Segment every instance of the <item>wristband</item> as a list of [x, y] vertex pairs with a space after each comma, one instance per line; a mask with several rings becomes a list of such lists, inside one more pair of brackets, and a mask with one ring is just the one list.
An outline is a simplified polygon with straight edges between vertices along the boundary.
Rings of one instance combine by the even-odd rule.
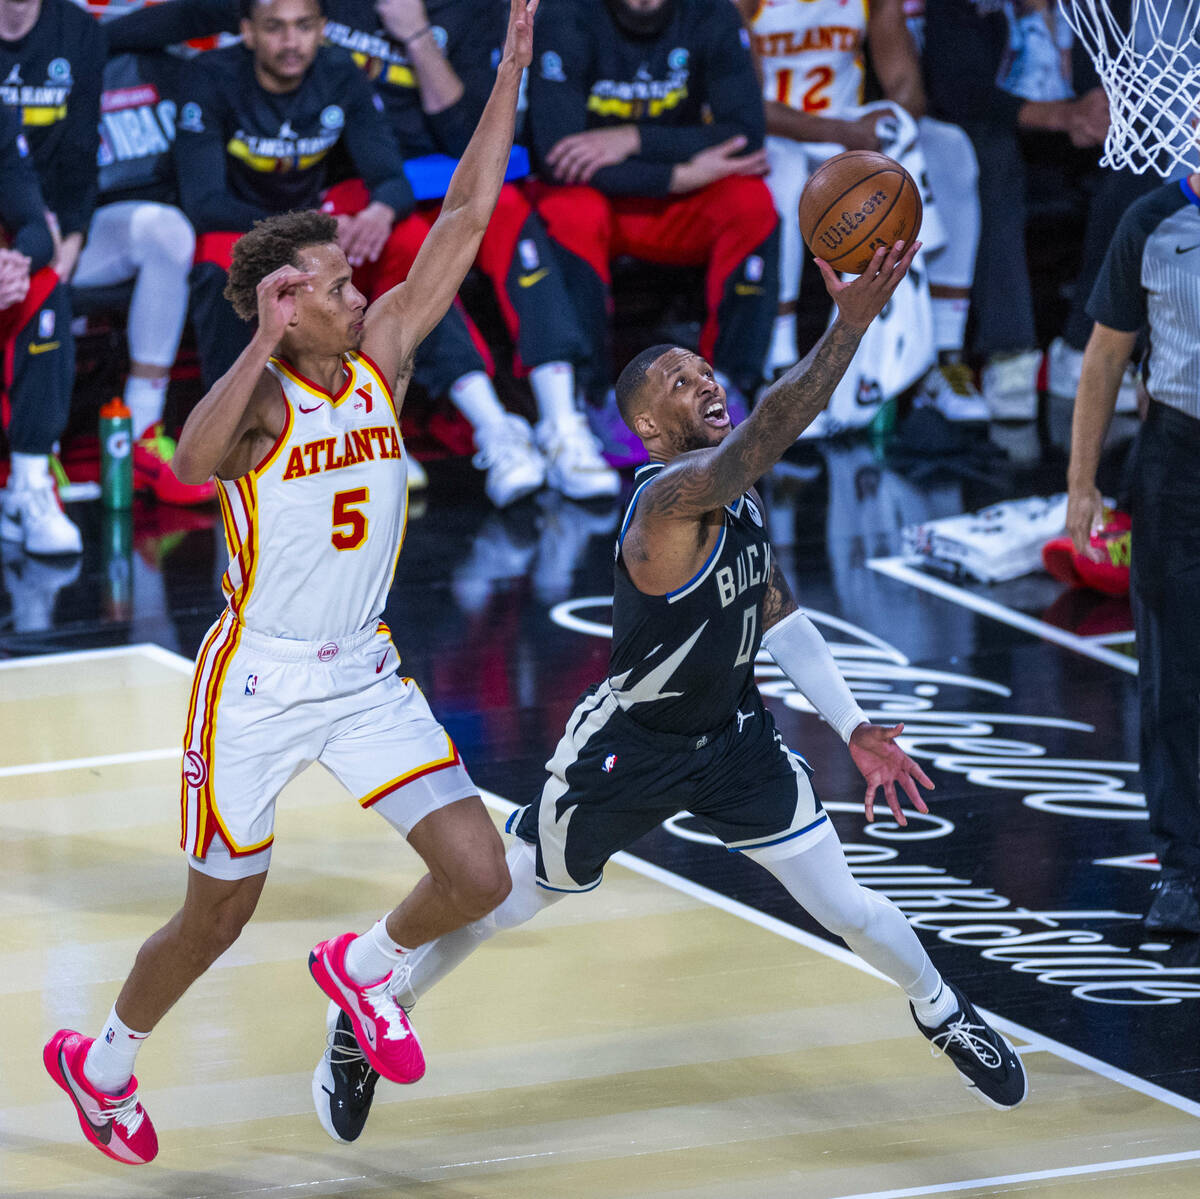
[[400, 38], [401, 42], [406, 46], [420, 37], [432, 30], [432, 24], [427, 24], [415, 32], [409, 35]]

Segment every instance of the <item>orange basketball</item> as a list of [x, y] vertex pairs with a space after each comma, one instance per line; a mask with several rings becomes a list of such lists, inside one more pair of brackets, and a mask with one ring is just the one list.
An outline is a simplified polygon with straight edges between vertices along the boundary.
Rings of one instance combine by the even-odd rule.
[[836, 270], [857, 275], [867, 268], [876, 249], [903, 239], [908, 244], [918, 233], [922, 217], [922, 201], [914, 180], [898, 162], [876, 151], [854, 150], [838, 154], [821, 165], [808, 181], [799, 203], [799, 224], [805, 242], [814, 255], [825, 260]]

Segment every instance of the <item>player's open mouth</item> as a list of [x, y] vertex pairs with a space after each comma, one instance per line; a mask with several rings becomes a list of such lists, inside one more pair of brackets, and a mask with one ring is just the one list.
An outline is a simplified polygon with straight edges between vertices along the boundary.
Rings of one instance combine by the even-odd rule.
[[712, 401], [703, 410], [702, 415], [705, 422], [715, 427], [725, 427], [730, 423], [727, 409], [724, 403], [720, 401]]

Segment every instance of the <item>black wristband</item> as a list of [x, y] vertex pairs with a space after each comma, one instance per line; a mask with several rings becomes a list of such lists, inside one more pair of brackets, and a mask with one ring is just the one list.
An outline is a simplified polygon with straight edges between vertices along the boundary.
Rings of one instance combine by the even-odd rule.
[[432, 31], [432, 24], [427, 24], [410, 35], [401, 38], [402, 43], [406, 46], [428, 32]]

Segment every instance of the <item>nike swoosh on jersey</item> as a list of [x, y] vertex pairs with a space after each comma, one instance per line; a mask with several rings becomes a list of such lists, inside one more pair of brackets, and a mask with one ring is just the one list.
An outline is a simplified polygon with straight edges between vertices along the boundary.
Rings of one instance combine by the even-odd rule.
[[521, 288], [527, 288], [531, 287], [549, 274], [548, 268], [541, 268], [536, 271], [518, 276], [518, 283]]
[[33, 355], [49, 352], [60, 347], [61, 343], [58, 339], [53, 341], [40, 343], [31, 343], [28, 347], [28, 352]]
[[[67, 1083], [70, 1093], [78, 1108], [80, 1113], [87, 1122], [98, 1140], [105, 1144], [110, 1144], [112, 1135], [112, 1120], [99, 1124], [95, 1123], [91, 1118], [81, 1099], [74, 1080], [64, 1063], [62, 1051], [60, 1048], [59, 1053], [59, 1066], [61, 1075]], [[84, 1098], [90, 1098], [85, 1093]]]
[[311, 408], [307, 408], [302, 405], [298, 406], [301, 413], [308, 413], [315, 412], [324, 406], [322, 402]]
[[1184, 246], [1176, 246], [1175, 251], [1176, 255], [1188, 253], [1200, 247], [1200, 243], [1197, 243], [1190, 246], [1182, 247]]

